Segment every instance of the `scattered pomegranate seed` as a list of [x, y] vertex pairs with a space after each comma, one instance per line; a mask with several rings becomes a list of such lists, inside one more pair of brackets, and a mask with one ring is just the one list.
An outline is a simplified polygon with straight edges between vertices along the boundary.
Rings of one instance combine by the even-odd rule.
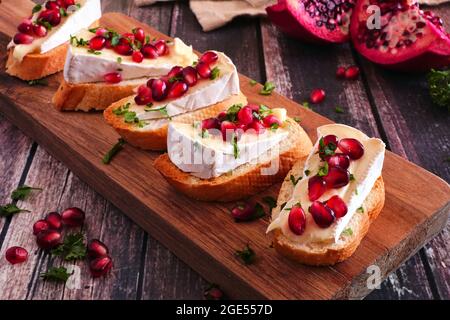
[[203, 62], [199, 62], [196, 66], [197, 71], [201, 77], [206, 79], [211, 77], [211, 70], [208, 64]]
[[182, 71], [182, 76], [185, 83], [190, 87], [195, 86], [196, 82], [197, 84], [198, 77], [196, 69], [191, 66], [187, 66], [189, 67], [185, 67]]
[[157, 50], [154, 46], [150, 44], [145, 44], [141, 49], [141, 51], [145, 58], [148, 58], [153, 59], [158, 58], [158, 55]]
[[58, 25], [61, 21], [61, 15], [59, 11], [57, 10], [48, 10], [48, 9], [41, 12], [38, 17], [38, 20], [41, 20], [47, 22], [53, 26], [54, 26]]
[[157, 54], [160, 56], [161, 56], [165, 55], [168, 51], [168, 47], [165, 40], [158, 40], [153, 44], [156, 49]]
[[90, 270], [93, 277], [98, 277], [105, 276], [112, 268], [112, 261], [110, 257], [108, 256], [104, 256], [95, 259], [90, 262]]
[[185, 82], [181, 81], [175, 81], [171, 86], [169, 90], [168, 89], [168, 93], [167, 97], [170, 99], [181, 97], [188, 89], [188, 85]]
[[168, 76], [169, 80], [171, 78], [178, 77], [182, 75], [183, 67], [179, 66], [174, 66], [169, 72], [167, 76]]
[[142, 42], [140, 43], [144, 43], [145, 39], [145, 33], [143, 29], [139, 27], [134, 29], [133, 28], [133, 33], [136, 40]]
[[34, 38], [30, 35], [23, 33], [17, 33], [14, 37], [13, 39], [14, 43], [18, 45], [23, 44], [29, 44], [33, 42]]
[[205, 290], [204, 295], [207, 300], [220, 300], [222, 299], [224, 295], [223, 293], [217, 286], [213, 285], [211, 287]]
[[334, 212], [328, 207], [321, 202], [318, 201], [314, 201], [309, 208], [309, 212], [310, 212], [315, 222], [318, 226], [322, 228], [326, 228], [328, 227], [333, 223], [335, 219]]
[[233, 134], [236, 129], [236, 125], [233, 123], [229, 121], [222, 121], [220, 129], [221, 129], [222, 136], [224, 141], [231, 141], [232, 134]]
[[34, 24], [32, 28], [33, 28], [33, 33], [38, 37], [44, 37], [46, 36], [48, 32], [46, 28], [44, 26], [36, 24]]
[[348, 155], [352, 160], [356, 160], [362, 157], [364, 153], [364, 148], [362, 144], [357, 140], [352, 138], [344, 138], [339, 141], [338, 146], [339, 148], [343, 153]]
[[345, 78], [349, 80], [354, 80], [358, 78], [359, 74], [359, 68], [356, 66], [349, 66], [345, 71]]
[[334, 213], [336, 218], [340, 218], [346, 215], [346, 214], [348, 210], [347, 206], [343, 200], [337, 195], [335, 195], [330, 198], [326, 203], [326, 204], [329, 208], [333, 210]]
[[199, 60], [199, 61], [207, 64], [210, 65], [218, 60], [218, 56], [215, 52], [211, 51], [206, 51], [208, 52], [203, 53]]
[[68, 227], [79, 227], [83, 225], [85, 218], [85, 214], [80, 208], [74, 207], [73, 207], [65, 209], [61, 214], [63, 224]]
[[253, 129], [257, 135], [264, 133], [266, 129], [264, 125], [258, 120], [255, 119], [249, 126], [249, 128]]
[[252, 123], [253, 121], [253, 113], [252, 109], [248, 106], [244, 106], [244, 107], [240, 109], [237, 115], [237, 116], [239, 123], [246, 125], [248, 125]]
[[204, 129], [220, 129], [220, 122], [218, 118], [210, 118], [202, 120], [201, 124], [201, 128]]
[[23, 22], [18, 25], [18, 28], [17, 28], [20, 33], [22, 33], [26, 34], [31, 35], [33, 30], [32, 29], [32, 21], [27, 19], [23, 21]]
[[319, 88], [320, 89], [315, 89], [311, 92], [310, 97], [310, 102], [314, 104], [317, 104], [322, 102], [325, 98], [325, 92], [324, 90]]
[[328, 174], [322, 178], [325, 180], [327, 188], [339, 188], [344, 186], [348, 184], [350, 176], [348, 171], [339, 167], [330, 167], [328, 170]]
[[14, 265], [15, 264], [22, 263], [26, 261], [28, 257], [28, 253], [26, 249], [16, 246], [14, 246], [6, 250], [5, 257], [7, 261]]
[[96, 31], [96, 36], [101, 36], [105, 37], [109, 32], [107, 29], [103, 28], [98, 28]]
[[56, 230], [60, 230], [62, 227], [62, 218], [60, 214], [56, 212], [50, 212], [46, 217], [45, 221], [46, 220], [48, 224], [50, 229]]
[[299, 235], [303, 234], [304, 231], [306, 226], [306, 216], [304, 210], [299, 206], [296, 205], [291, 208], [288, 219], [289, 228], [294, 234]]
[[315, 177], [311, 177], [308, 181], [308, 196], [310, 201], [314, 201], [318, 199], [325, 192], [327, 188], [325, 180], [322, 177], [318, 176], [313, 176]]
[[143, 61], [144, 57], [144, 55], [139, 51], [134, 51], [132, 55], [132, 60], [137, 63], [141, 63]]
[[239, 204], [231, 210], [231, 214], [235, 221], [247, 221], [255, 219], [256, 209], [256, 203], [252, 202], [248, 202], [246, 203], [241, 203]]
[[39, 247], [43, 249], [51, 249], [61, 244], [61, 233], [55, 230], [46, 230], [39, 232], [37, 235], [36, 241]]
[[50, 228], [50, 226], [47, 220], [42, 219], [37, 221], [36, 221], [33, 226], [33, 234], [36, 235], [40, 232], [42, 231], [49, 230]]
[[122, 81], [122, 77], [120, 73], [116, 72], [112, 72], [112, 73], [105, 74], [104, 77], [105, 82], [112, 84], [114, 84], [118, 83]]
[[46, 9], [55, 10], [59, 10], [60, 8], [60, 6], [57, 1], [48, 1], [47, 3], [46, 1], [45, 7]]
[[152, 96], [153, 100], [157, 101], [161, 101], [165, 99], [166, 98], [168, 89], [167, 82], [161, 79], [153, 79], [152, 84], [151, 82]]
[[96, 36], [91, 39], [90, 38], [89, 45], [90, 49], [95, 50], [100, 50], [104, 48], [106, 41], [106, 39], [102, 36]]
[[350, 164], [350, 157], [342, 153], [336, 153], [336, 154], [332, 156], [326, 157], [326, 160], [330, 168], [331, 167], [339, 167], [343, 169], [348, 169], [348, 168]]
[[93, 259], [106, 256], [110, 253], [107, 247], [104, 243], [97, 239], [93, 239], [88, 243], [87, 250], [88, 256]]
[[263, 120], [263, 122], [265, 126], [270, 128], [271, 127], [275, 124], [277, 125], [281, 125], [281, 123], [279, 119], [274, 115], [267, 115]]
[[341, 79], [344, 78], [345, 78], [345, 74], [346, 70], [345, 67], [340, 66], [340, 67], [337, 68], [336, 73], [336, 77]]

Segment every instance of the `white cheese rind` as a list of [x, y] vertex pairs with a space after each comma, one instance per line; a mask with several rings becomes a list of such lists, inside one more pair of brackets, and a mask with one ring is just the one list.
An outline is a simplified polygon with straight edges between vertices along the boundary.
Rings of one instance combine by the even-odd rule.
[[[376, 181], [381, 175], [384, 160], [385, 150], [385, 145], [380, 139], [368, 137], [357, 129], [341, 124], [331, 124], [317, 128], [317, 136], [321, 137], [331, 134], [337, 135], [338, 139], [345, 138], [355, 138], [363, 144], [365, 151], [363, 157], [357, 160], [351, 160], [350, 166], [347, 170], [355, 176], [355, 181], [351, 181], [348, 185], [338, 189], [331, 189], [326, 191], [317, 201], [325, 201], [334, 195], [339, 195], [347, 205], [348, 211], [344, 217], [337, 219], [329, 228], [322, 228], [318, 227], [308, 209], [311, 203], [308, 198], [308, 179], [303, 172], [299, 173], [304, 177], [297, 184], [294, 189], [292, 196], [285, 206], [285, 208], [289, 208], [299, 202], [304, 210], [306, 215], [306, 227], [304, 233], [299, 236], [291, 232], [288, 224], [289, 210], [282, 210], [278, 216], [268, 227], [267, 232], [277, 229], [281, 229], [283, 234], [292, 241], [307, 245], [313, 243], [334, 243], [338, 241], [342, 231], [346, 228], [354, 214], [365, 214], [355, 212], [360, 208], [372, 189]], [[305, 163], [304, 171], [308, 170], [311, 172], [309, 177], [315, 175], [320, 165], [320, 159], [316, 151], [318, 148], [318, 140]]]
[[[113, 72], [119, 72], [124, 80], [145, 77], [156, 77], [166, 75], [172, 67], [177, 65], [184, 66], [192, 65], [197, 58], [191, 46], [187, 46], [181, 39], [175, 38], [173, 42], [168, 44], [169, 54], [153, 59], [145, 59], [140, 63], [133, 62], [131, 56], [122, 56], [109, 49], [103, 49], [98, 56], [88, 52], [88, 48], [80, 47], [70, 46], [67, 54], [64, 71], [64, 79], [70, 83], [78, 83], [103, 82], [105, 74]], [[86, 30], [84, 30], [76, 35], [86, 40], [91, 38], [93, 34]]]

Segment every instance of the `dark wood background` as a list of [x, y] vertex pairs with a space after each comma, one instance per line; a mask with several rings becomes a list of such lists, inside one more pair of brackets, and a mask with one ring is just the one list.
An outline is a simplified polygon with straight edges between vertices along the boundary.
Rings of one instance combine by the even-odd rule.
[[[380, 69], [358, 56], [349, 45], [322, 47], [305, 44], [285, 37], [265, 19], [238, 18], [227, 26], [216, 31], [204, 33], [185, 2], [159, 4], [143, 8], [137, 8], [131, 0], [102, 0], [104, 12], [113, 11], [122, 12], [150, 25], [169, 35], [179, 37], [199, 51], [214, 49], [223, 51], [232, 58], [240, 72], [260, 82], [271, 80], [276, 84], [278, 92], [299, 102], [306, 101], [312, 88], [321, 87], [327, 91], [327, 99], [319, 106], [313, 106], [313, 110], [338, 122], [349, 124], [384, 140], [392, 151], [424, 167], [450, 182], [450, 117], [448, 112], [433, 106], [428, 95], [424, 75], [406, 75]], [[88, 212], [87, 237], [99, 237], [109, 245], [115, 264], [112, 276], [95, 281], [83, 275], [80, 290], [71, 290], [62, 286], [39, 281], [38, 274], [57, 261], [40, 251], [30, 252], [32, 264], [13, 270], [14, 283], [0, 276], [0, 299], [134, 299], [201, 298], [207, 283], [197, 274], [76, 177], [62, 164], [51, 157], [41, 148], [0, 116], [0, 203], [8, 203], [10, 191], [24, 183], [45, 188], [43, 192], [18, 205], [33, 209], [29, 224], [19, 223], [14, 219], [0, 219], [0, 270], [7, 265], [2, 254], [8, 247], [30, 241], [29, 236], [32, 221], [50, 211], [63, 209], [70, 206], [79, 206]], [[450, 299], [450, 228], [448, 224], [446, 229], [387, 279], [380, 289], [369, 295], [367, 299]], [[363, 71], [359, 81], [337, 81], [334, 75], [337, 66], [358, 64]], [[443, 19], [446, 25], [450, 25], [450, 4], [434, 9]], [[335, 113], [336, 105], [345, 109], [343, 114]]]

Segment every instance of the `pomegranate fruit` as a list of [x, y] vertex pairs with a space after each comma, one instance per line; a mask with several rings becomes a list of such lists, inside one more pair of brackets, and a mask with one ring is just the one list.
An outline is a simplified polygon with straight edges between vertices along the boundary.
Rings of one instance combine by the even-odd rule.
[[231, 210], [231, 214], [233, 218], [237, 221], [246, 221], [251, 220], [254, 218], [256, 211], [255, 203], [248, 202], [248, 203], [238, 205]]
[[253, 129], [255, 132], [255, 133], [259, 135], [260, 134], [264, 133], [266, 129], [264, 125], [259, 121], [255, 119], [249, 126], [249, 128]]
[[291, 208], [288, 219], [288, 224], [290, 229], [294, 234], [299, 235], [303, 234], [304, 231], [306, 226], [306, 216], [304, 210], [299, 206], [296, 205]]
[[145, 44], [141, 49], [141, 51], [145, 58], [154, 59], [158, 57], [159, 56], [157, 50], [154, 46], [150, 44]]
[[104, 256], [95, 259], [91, 261], [89, 265], [90, 269], [90, 271], [93, 277], [98, 277], [105, 276], [112, 268], [112, 259], [108, 256]]
[[145, 33], [143, 29], [138, 27], [132, 30], [135, 38], [136, 40], [141, 42], [142, 44], [145, 40]]
[[68, 227], [79, 227], [83, 225], [85, 218], [85, 214], [81, 209], [76, 207], [71, 207], [73, 208], [69, 208], [65, 209], [61, 214], [62, 218], [62, 223]]
[[169, 72], [167, 75], [167, 76], [169, 79], [174, 77], [178, 77], [182, 75], [183, 67], [179, 66], [174, 66]]
[[165, 99], [167, 95], [168, 88], [167, 84], [164, 80], [160, 79], [153, 79], [152, 84], [151, 82], [152, 96], [155, 101], [161, 101]]
[[228, 121], [222, 121], [220, 129], [221, 129], [222, 136], [224, 141], [231, 141], [231, 138], [233, 134], [236, 129], [236, 125], [232, 122]]
[[315, 222], [318, 226], [322, 228], [326, 228], [330, 226], [335, 220], [335, 215], [332, 209], [325, 205], [321, 202], [317, 201], [314, 201], [309, 208], [309, 212], [310, 212]]
[[338, 218], [345, 216], [348, 210], [347, 206], [343, 200], [337, 195], [334, 196], [333, 196], [326, 202], [326, 206], [333, 210], [335, 217]]
[[50, 226], [47, 220], [42, 219], [37, 221], [36, 221], [33, 226], [33, 234], [36, 235], [42, 231], [44, 231], [50, 229]]
[[269, 128], [270, 128], [274, 125], [278, 125], [279, 126], [281, 125], [281, 121], [274, 115], [267, 115], [263, 120], [264, 125]]
[[338, 148], [345, 154], [349, 156], [351, 160], [356, 160], [362, 157], [364, 153], [364, 148], [362, 144], [357, 140], [352, 138], [343, 138], [345, 139], [341, 139], [338, 143]]
[[15, 264], [22, 263], [26, 261], [28, 257], [28, 253], [26, 249], [25, 249], [21, 247], [15, 246], [6, 250], [5, 255], [6, 260], [12, 264], [14, 265]]
[[[350, 25], [352, 40], [357, 51], [367, 59], [384, 67], [392, 69], [407, 71], [425, 71], [431, 68], [438, 68], [450, 65], [450, 38], [443, 26], [441, 19], [429, 11], [422, 11], [414, 0], [359, 0], [356, 5], [352, 16]], [[380, 7], [380, 23], [379, 28], [373, 26], [373, 18], [374, 12], [369, 9], [372, 4]]]
[[166, 43], [166, 41], [162, 40], [158, 40], [153, 44], [155, 48], [158, 55], [161, 56], [165, 55], [168, 51], [168, 47]]
[[87, 253], [89, 257], [93, 259], [106, 256], [109, 254], [109, 250], [105, 244], [99, 240], [97, 239], [93, 239], [88, 243], [87, 248]]
[[356, 0], [278, 0], [277, 4], [267, 7], [266, 10], [271, 21], [281, 29], [285, 33], [290, 36], [303, 40], [316, 43], [339, 43], [346, 42], [349, 38], [349, 29], [350, 19]]
[[316, 200], [326, 191], [327, 187], [325, 181], [322, 177], [318, 176], [313, 176], [315, 177], [311, 177], [308, 181], [308, 196], [310, 201], [314, 201]]
[[340, 79], [345, 78], [345, 71], [346, 71], [345, 67], [339, 66], [336, 71], [336, 77]]
[[59, 10], [60, 8], [60, 6], [57, 1], [48, 1], [47, 3], [46, 1], [45, 8], [47, 9], [51, 9], [55, 10], [53, 9]]
[[201, 124], [201, 128], [204, 129], [208, 130], [209, 129], [220, 129], [220, 122], [218, 118], [210, 118], [202, 120]]
[[52, 26], [54, 26], [58, 25], [61, 21], [61, 15], [59, 11], [57, 10], [48, 9], [41, 12], [38, 17], [38, 21], [42, 21], [47, 22]]
[[33, 28], [33, 33], [38, 37], [44, 37], [46, 36], [48, 32], [46, 28], [44, 26], [36, 24], [34, 24], [32, 28]]
[[210, 78], [211, 74], [211, 69], [209, 65], [209, 64], [203, 62], [199, 62], [196, 66], [197, 71], [200, 76], [205, 79]]
[[60, 230], [62, 226], [62, 218], [60, 214], [56, 212], [50, 212], [46, 217], [46, 219], [45, 219], [48, 224], [49, 228], [55, 230]]
[[56, 247], [61, 244], [61, 233], [55, 230], [46, 230], [39, 232], [37, 235], [36, 241], [39, 247], [43, 249], [51, 249]]
[[18, 25], [17, 29], [19, 32], [31, 35], [33, 32], [33, 26], [31, 20], [26, 19], [21, 23]]

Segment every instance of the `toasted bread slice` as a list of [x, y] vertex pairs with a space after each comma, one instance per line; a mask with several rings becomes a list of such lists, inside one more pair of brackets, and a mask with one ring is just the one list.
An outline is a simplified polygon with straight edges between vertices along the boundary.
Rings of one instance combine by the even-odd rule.
[[149, 120], [150, 123], [143, 128], [139, 128], [133, 124], [125, 123], [121, 117], [116, 116], [112, 111], [129, 101], [131, 97], [128, 97], [116, 102], [107, 108], [104, 112], [104, 118], [127, 142], [134, 146], [147, 150], [164, 150], [167, 146], [167, 130], [169, 121], [174, 121], [185, 123], [192, 123], [194, 121], [216, 116], [220, 112], [227, 109], [231, 105], [240, 103], [245, 105], [247, 101], [246, 97], [241, 93], [237, 95], [233, 95], [229, 98], [213, 105], [191, 112], [182, 114], [172, 117], [172, 120], [165, 118], [161, 119]]
[[[370, 225], [378, 216], [384, 206], [385, 198], [385, 192], [383, 178], [380, 176], [374, 185], [369, 195], [365, 200], [363, 204], [364, 212], [360, 213], [356, 212], [351, 219], [348, 226], [353, 231], [352, 235], [341, 235], [338, 242], [331, 244], [319, 244], [307, 245], [296, 243], [285, 237], [280, 229], [274, 230], [274, 239], [273, 243], [276, 250], [283, 255], [304, 264], [318, 266], [333, 265], [346, 259], [352, 255], [368, 231]], [[277, 218], [281, 210], [281, 206], [289, 200], [294, 189], [294, 185], [289, 181], [285, 181], [280, 190], [277, 202], [277, 207], [272, 210], [272, 220]], [[303, 170], [304, 161], [299, 161], [293, 167], [287, 176], [293, 175], [298, 176]]]
[[37, 80], [63, 70], [65, 62], [65, 59], [68, 47], [67, 42], [43, 54], [35, 53], [27, 54], [20, 63], [13, 58], [13, 51], [9, 49], [6, 65], [6, 71], [9, 75], [17, 77], [23, 80]]
[[138, 78], [140, 79], [126, 80], [116, 84], [109, 84], [104, 82], [94, 83], [86, 83], [76, 84], [68, 83], [63, 79], [58, 89], [55, 93], [52, 100], [53, 103], [56, 108], [61, 111], [78, 111], [103, 110], [113, 103], [126, 97], [133, 95], [135, 88], [147, 81], [147, 78]]
[[[280, 153], [275, 155], [269, 151], [259, 156], [256, 164], [245, 164], [240, 166], [231, 172], [215, 178], [207, 179], [201, 179], [182, 171], [171, 162], [167, 154], [161, 155], [155, 160], [154, 165], [169, 183], [179, 191], [195, 199], [207, 201], [232, 201], [245, 198], [257, 193], [278, 182], [282, 181], [295, 162], [299, 161], [304, 161], [312, 148], [312, 144], [308, 136], [301, 126], [297, 124], [293, 119], [287, 118], [288, 124], [289, 136], [281, 142], [279, 147]], [[278, 157], [279, 159], [279, 169], [274, 175], [261, 175], [261, 169], [270, 167], [272, 162]]]

